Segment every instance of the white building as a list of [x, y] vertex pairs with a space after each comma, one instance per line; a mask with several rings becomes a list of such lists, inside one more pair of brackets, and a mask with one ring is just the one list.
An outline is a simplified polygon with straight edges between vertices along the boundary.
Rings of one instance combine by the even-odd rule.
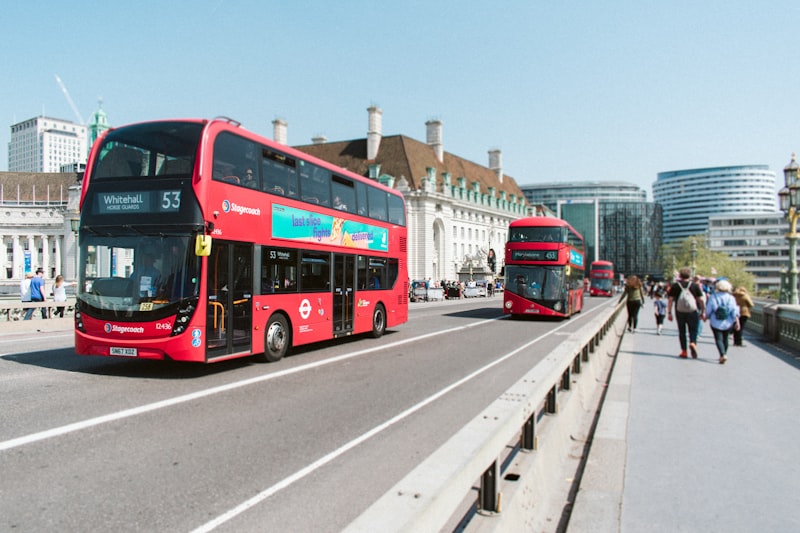
[[56, 174], [0, 172], [0, 212], [2, 216], [0, 227], [0, 240], [4, 254], [0, 263], [0, 294], [19, 295], [19, 283], [27, 272], [35, 272], [37, 268], [42, 268], [48, 287], [57, 274], [62, 274], [70, 284], [76, 279], [77, 267], [77, 255], [76, 237], [72, 230], [70, 219], [78, 219], [78, 208], [80, 197], [80, 185], [77, 174]]
[[708, 218], [712, 215], [741, 215], [767, 213], [774, 213], [777, 209], [777, 199], [775, 184], [775, 173], [769, 170], [768, 165], [746, 165], [659, 172], [653, 186], [654, 201], [662, 205], [663, 227], [663, 238], [665, 243], [682, 240], [693, 235], [704, 234], [708, 227]]
[[788, 242], [784, 235], [789, 231], [785, 215], [781, 211], [772, 213], [745, 215], [717, 215], [709, 217], [709, 226], [707, 234], [707, 242], [711, 250], [724, 253], [733, 259], [745, 261], [745, 270], [755, 276], [755, 293], [777, 293], [780, 289], [781, 272], [788, 269], [789, 263]]
[[41, 116], [12, 125], [10, 140], [8, 146], [8, 172], [22, 172], [53, 173], [60, 172], [63, 165], [85, 165], [88, 151], [87, 127], [69, 121]]
[[[502, 268], [508, 224], [512, 221], [527, 216], [528, 204], [522, 191], [513, 178], [503, 174], [501, 150], [488, 150], [488, 166], [482, 166], [445, 151], [442, 138], [442, 123], [438, 119], [426, 122], [426, 143], [401, 135], [384, 136], [382, 132], [382, 111], [373, 105], [369, 110], [367, 138], [329, 143], [323, 136], [316, 137], [313, 144], [295, 148], [393, 187], [404, 194], [408, 213], [408, 269], [411, 279], [452, 280], [486, 279], [498, 276]], [[285, 143], [287, 123], [277, 119], [274, 123], [274, 139]], [[494, 249], [497, 262], [494, 274], [488, 268], [487, 253]]]

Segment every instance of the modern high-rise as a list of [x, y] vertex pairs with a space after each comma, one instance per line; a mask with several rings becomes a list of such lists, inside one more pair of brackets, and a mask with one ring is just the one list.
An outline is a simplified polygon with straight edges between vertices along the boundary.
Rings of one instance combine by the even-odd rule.
[[767, 165], [743, 165], [659, 172], [653, 186], [653, 199], [663, 207], [663, 237], [665, 243], [682, 240], [693, 235], [704, 234], [708, 228], [708, 220], [711, 215], [742, 215], [766, 213], [774, 213], [777, 209], [776, 201], [775, 174]]
[[8, 171], [14, 172], [56, 173], [61, 171], [62, 166], [79, 165], [85, 164], [88, 150], [87, 127], [70, 121], [42, 116], [23, 121], [11, 126], [11, 135], [8, 147]]

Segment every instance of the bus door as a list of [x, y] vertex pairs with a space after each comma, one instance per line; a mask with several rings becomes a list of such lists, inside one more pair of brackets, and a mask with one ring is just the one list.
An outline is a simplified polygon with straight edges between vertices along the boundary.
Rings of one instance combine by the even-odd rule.
[[338, 336], [352, 333], [355, 302], [355, 256], [334, 254], [334, 260], [333, 277], [334, 281], [333, 292], [333, 336]]
[[250, 351], [251, 347], [253, 264], [253, 248], [251, 244], [233, 243], [215, 240], [208, 261], [207, 347], [207, 358], [211, 359], [228, 354]]

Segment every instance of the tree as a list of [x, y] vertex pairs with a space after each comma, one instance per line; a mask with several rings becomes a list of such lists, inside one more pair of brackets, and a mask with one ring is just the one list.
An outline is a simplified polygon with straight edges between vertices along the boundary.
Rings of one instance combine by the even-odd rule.
[[677, 270], [685, 266], [692, 267], [692, 255], [693, 241], [696, 241], [696, 251], [694, 255], [694, 270], [696, 274], [706, 278], [727, 278], [734, 287], [745, 286], [752, 293], [755, 279], [753, 275], [745, 270], [745, 261], [732, 259], [726, 253], [713, 251], [708, 248], [705, 236], [701, 234], [688, 237], [682, 241], [662, 245], [662, 254], [665, 264], [665, 279], [671, 279], [677, 275]]

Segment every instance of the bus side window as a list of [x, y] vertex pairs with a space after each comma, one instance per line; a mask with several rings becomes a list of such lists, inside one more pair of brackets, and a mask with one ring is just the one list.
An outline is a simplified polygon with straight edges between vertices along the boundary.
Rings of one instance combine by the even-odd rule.
[[264, 248], [262, 251], [262, 293], [274, 293], [297, 292], [297, 261], [298, 253], [296, 250], [277, 248]]
[[282, 196], [295, 196], [297, 188], [296, 163], [294, 159], [268, 149], [262, 149], [262, 156], [263, 191]]
[[365, 290], [367, 287], [369, 277], [368, 276], [368, 259], [366, 256], [358, 255], [357, 260], [358, 290]]
[[300, 175], [302, 188], [301, 193], [301, 198], [303, 201], [324, 206], [331, 206], [330, 177], [330, 173], [323, 168], [312, 164], [300, 161]]
[[355, 207], [357, 214], [361, 216], [367, 216], [368, 214], [367, 185], [360, 182], [356, 182], [355, 185], [356, 198]]
[[336, 209], [348, 212], [354, 212], [356, 199], [354, 186], [353, 182], [337, 176], [333, 176], [331, 186], [332, 184], [333, 206]]
[[387, 193], [386, 192], [376, 187], [368, 187], [369, 215], [372, 218], [383, 221], [388, 221]]

